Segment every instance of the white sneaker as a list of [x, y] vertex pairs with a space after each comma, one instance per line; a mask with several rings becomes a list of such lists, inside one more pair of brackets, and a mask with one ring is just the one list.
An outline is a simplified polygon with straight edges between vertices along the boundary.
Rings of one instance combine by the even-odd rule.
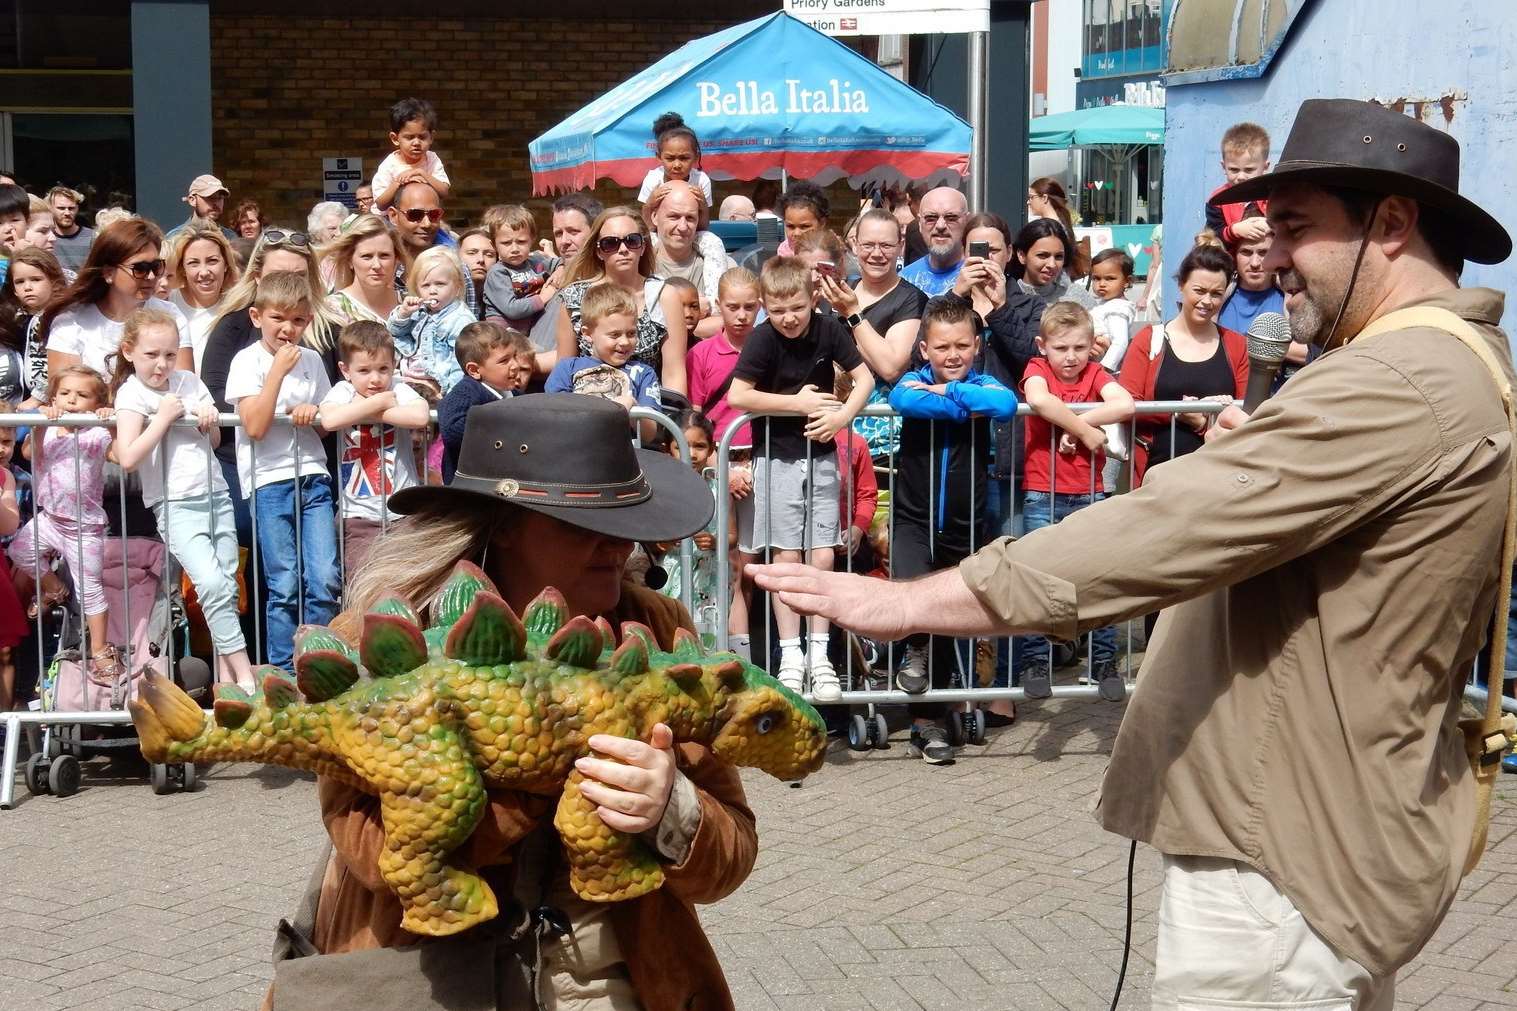
[[794, 692], [798, 695], [802, 693], [805, 670], [804, 666], [797, 664], [791, 665], [786, 663], [782, 658], [781, 664], [776, 674], [777, 680], [786, 688]]
[[823, 659], [810, 665], [813, 698], [819, 702], [837, 702], [841, 700], [842, 691], [840, 681], [830, 660]]

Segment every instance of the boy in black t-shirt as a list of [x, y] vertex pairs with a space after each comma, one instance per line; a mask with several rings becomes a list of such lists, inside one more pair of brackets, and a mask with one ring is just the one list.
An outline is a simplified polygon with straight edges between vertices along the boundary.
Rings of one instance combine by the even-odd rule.
[[[794, 257], [774, 257], [764, 265], [760, 280], [761, 296], [769, 320], [754, 329], [742, 349], [728, 393], [728, 403], [737, 410], [796, 417], [755, 420], [752, 429], [754, 448], [754, 519], [751, 543], [739, 545], [749, 555], [769, 547], [776, 562], [802, 562], [824, 569], [832, 568], [835, 547], [840, 546], [837, 459], [831, 443], [835, 435], [848, 427], [868, 398], [875, 382], [856, 347], [849, 327], [834, 317], [814, 313], [816, 301], [807, 264]], [[781, 651], [778, 679], [798, 693], [809, 668], [813, 698], [822, 702], [839, 701], [842, 688], [827, 654], [828, 626], [824, 619], [811, 617], [806, 651], [801, 649], [799, 617], [776, 597], [772, 600]], [[856, 386], [845, 404], [832, 395], [835, 363], [851, 374]]]

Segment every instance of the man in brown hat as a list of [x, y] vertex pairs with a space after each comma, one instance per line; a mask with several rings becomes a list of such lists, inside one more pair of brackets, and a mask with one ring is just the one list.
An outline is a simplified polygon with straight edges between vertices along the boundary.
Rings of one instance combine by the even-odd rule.
[[[1153, 999], [1156, 1009], [1196, 1006], [1392, 1008], [1395, 974], [1430, 938], [1454, 899], [1475, 830], [1475, 789], [1457, 719], [1463, 679], [1481, 645], [1497, 599], [1512, 458], [1508, 421], [1484, 352], [1508, 380], [1512, 369], [1498, 291], [1457, 287], [1463, 261], [1502, 262], [1512, 250], [1506, 230], [1458, 193], [1458, 144], [1442, 132], [1371, 103], [1332, 100], [1304, 102], [1276, 170], [1219, 195], [1228, 202], [1267, 197], [1275, 241], [1268, 260], [1286, 288], [1293, 335], [1328, 349], [1242, 424], [1193, 455], [1154, 469], [1139, 491], [1103, 502], [1016, 542], [998, 540], [953, 570], [902, 585], [785, 565], [755, 569], [759, 583], [795, 607], [885, 640], [916, 631], [965, 636], [1033, 632], [1065, 638], [1164, 607], [1103, 784], [1099, 814], [1105, 828], [1160, 849], [1164, 867]], [[1143, 531], [1114, 542], [1110, 530]]]
[[237, 233], [231, 229], [221, 225], [220, 221], [229, 191], [216, 176], [202, 173], [193, 180], [183, 201], [190, 205], [191, 215], [187, 220], [167, 233], [166, 240], [170, 240], [186, 228], [198, 225], [218, 226], [229, 241], [238, 239]]

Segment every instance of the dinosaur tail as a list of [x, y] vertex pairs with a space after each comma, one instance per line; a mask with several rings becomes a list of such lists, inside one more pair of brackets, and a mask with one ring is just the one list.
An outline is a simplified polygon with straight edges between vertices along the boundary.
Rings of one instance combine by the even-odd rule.
[[167, 761], [171, 747], [177, 743], [193, 741], [207, 730], [205, 714], [189, 695], [167, 678], [150, 668], [143, 675], [139, 688], [139, 698], [128, 702], [128, 708], [137, 732], [142, 753], [149, 761], [160, 763]]

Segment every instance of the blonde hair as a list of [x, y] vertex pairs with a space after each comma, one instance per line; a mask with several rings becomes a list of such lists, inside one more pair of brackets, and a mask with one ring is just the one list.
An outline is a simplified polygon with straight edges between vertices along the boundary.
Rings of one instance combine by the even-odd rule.
[[643, 248], [639, 258], [638, 274], [647, 279], [655, 273], [656, 262], [648, 227], [638, 211], [629, 206], [619, 205], [604, 210], [596, 217], [582, 246], [566, 269], [565, 285], [578, 281], [601, 277], [604, 273], [604, 264], [598, 259], [597, 246], [606, 222], [618, 218], [627, 218], [634, 221], [643, 239]]
[[267, 274], [259, 280], [252, 305], [260, 310], [292, 310], [302, 307], [314, 309], [302, 273], [293, 271], [281, 271]]
[[96, 232], [102, 231], [109, 226], [120, 221], [135, 218], [136, 215], [120, 206], [111, 206], [97, 212], [94, 219]]
[[420, 285], [430, 273], [439, 268], [444, 268], [451, 271], [458, 286], [458, 298], [462, 298], [472, 282], [463, 264], [452, 248], [444, 246], [433, 246], [419, 254], [407, 270], [406, 281], [407, 291], [413, 295], [420, 296]]
[[1088, 336], [1093, 336], [1094, 331], [1093, 322], [1088, 312], [1078, 304], [1073, 302], [1056, 302], [1045, 311], [1040, 322], [1039, 337], [1049, 338], [1071, 331], [1081, 331]]
[[436, 596], [460, 559], [482, 563], [488, 546], [499, 530], [514, 519], [517, 509], [506, 503], [430, 503], [409, 517], [391, 524], [385, 534], [376, 541], [365, 562], [348, 584], [343, 603], [344, 612], [364, 613], [387, 594], [396, 594], [409, 601], [425, 619]]
[[340, 326], [327, 304], [315, 254], [309, 247], [288, 243], [271, 244], [265, 231], [256, 242], [248, 258], [247, 265], [235, 285], [225, 292], [218, 308], [218, 315], [208, 332], [213, 333], [225, 318], [243, 313], [253, 303], [266, 258], [272, 245], [275, 250], [292, 252], [305, 260], [306, 298], [312, 312], [312, 321], [302, 339], [302, 344], [324, 353], [333, 349]]
[[356, 276], [352, 264], [352, 259], [358, 245], [370, 239], [380, 236], [389, 237], [398, 263], [409, 265], [409, 256], [395, 229], [383, 218], [374, 214], [365, 214], [359, 216], [349, 225], [340, 232], [339, 236], [320, 250], [319, 259], [332, 265], [334, 290], [340, 291], [352, 285]]
[[78, 191], [61, 184], [50, 189], [46, 195], [46, 199], [49, 201], [56, 196], [65, 196], [77, 204], [82, 204], [84, 201], [84, 195]]
[[756, 291], [760, 290], [759, 277], [745, 267], [731, 267], [721, 275], [718, 285], [718, 298], [725, 298], [733, 288], [741, 288]]
[[51, 215], [52, 211], [51, 207], [45, 199], [34, 194], [28, 194], [29, 202], [29, 217], [39, 216], [44, 214]]
[[794, 256], [775, 256], [764, 263], [760, 277], [760, 289], [763, 300], [793, 297], [804, 294], [809, 297], [812, 293], [811, 273], [804, 261]]
[[798, 238], [791, 244], [795, 256], [810, 252], [823, 252], [838, 268], [843, 266], [847, 251], [844, 243], [838, 235], [826, 227], [811, 230]]
[[1262, 159], [1267, 158], [1271, 142], [1268, 132], [1257, 124], [1245, 121], [1235, 124], [1227, 129], [1222, 136], [1220, 147], [1224, 157], [1231, 153], [1236, 154], [1254, 154]]
[[606, 282], [591, 286], [586, 292], [582, 301], [580, 312], [582, 329], [587, 334], [597, 324], [608, 316], [620, 314], [628, 315], [636, 319], [638, 315], [636, 303], [632, 295], [616, 285]]
[[127, 356], [135, 350], [144, 332], [151, 327], [165, 327], [174, 334], [176, 346], [178, 339], [178, 325], [173, 316], [162, 310], [150, 307], [143, 307], [132, 312], [124, 322], [121, 340], [117, 350], [110, 357], [114, 360], [109, 386], [112, 397], [135, 372], [135, 367]]
[[488, 231], [492, 245], [496, 240], [496, 235], [501, 228], [508, 227], [515, 229], [524, 228], [528, 230], [529, 238], [535, 240], [537, 236], [537, 227], [535, 218], [525, 206], [518, 204], [495, 205], [487, 209], [481, 223]]
[[226, 269], [218, 299], [236, 284], [240, 276], [239, 261], [229, 242], [217, 227], [195, 226], [183, 230], [167, 243], [166, 261], [168, 274], [174, 287], [183, 288], [185, 283], [182, 273], [182, 264], [189, 246], [196, 241], [209, 241], [217, 247], [226, 265]]

